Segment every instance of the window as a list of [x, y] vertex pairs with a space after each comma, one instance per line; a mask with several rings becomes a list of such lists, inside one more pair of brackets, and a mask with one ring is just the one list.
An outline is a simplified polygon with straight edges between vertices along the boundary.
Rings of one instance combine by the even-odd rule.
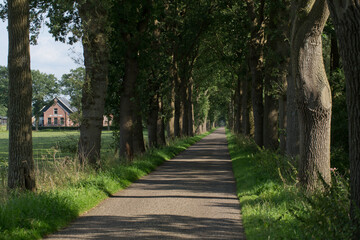
[[58, 108], [54, 108], [54, 115], [57, 115], [58, 113]]
[[54, 118], [54, 125], [57, 125], [58, 123], [58, 118]]
[[64, 118], [61, 118], [60, 124], [63, 125], [65, 124], [65, 122]]
[[48, 125], [51, 125], [52, 123], [51, 118], [48, 118]]

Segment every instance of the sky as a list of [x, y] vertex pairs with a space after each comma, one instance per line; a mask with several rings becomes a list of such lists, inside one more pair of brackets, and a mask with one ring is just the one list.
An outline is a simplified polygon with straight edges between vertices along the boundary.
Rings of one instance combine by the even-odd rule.
[[[77, 43], [71, 46], [60, 42], [56, 42], [48, 32], [46, 25], [40, 30], [40, 34], [38, 40], [38, 44], [30, 47], [31, 63], [31, 69], [35, 70], [39, 70], [41, 72], [49, 74], [54, 74], [59, 80], [63, 74], [69, 73], [71, 69], [77, 68], [81, 66], [80, 64], [76, 63], [74, 59], [81, 60], [81, 63], [83, 57], [82, 52], [82, 48], [81, 43]], [[7, 66], [8, 50], [8, 41], [7, 22], [3, 22], [0, 18], [0, 66]], [[0, 3], [3, 3], [3, 0], [0, 0]]]

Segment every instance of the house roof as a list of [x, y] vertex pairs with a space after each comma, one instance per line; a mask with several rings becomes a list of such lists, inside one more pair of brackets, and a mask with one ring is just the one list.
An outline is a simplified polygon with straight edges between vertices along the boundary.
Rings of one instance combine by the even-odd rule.
[[[55, 98], [56, 99], [58, 103], [63, 109], [69, 113], [73, 113], [78, 111], [78, 109], [74, 107], [72, 107], [70, 103], [66, 98], [60, 97], [55, 97], [54, 100], [55, 102]], [[52, 105], [49, 104], [49, 105], [43, 107], [42, 112], [46, 112]]]

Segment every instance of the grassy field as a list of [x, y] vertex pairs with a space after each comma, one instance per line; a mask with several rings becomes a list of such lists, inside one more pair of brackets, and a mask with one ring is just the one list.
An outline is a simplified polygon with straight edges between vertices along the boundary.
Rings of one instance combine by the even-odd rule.
[[[58, 158], [62, 158], [66, 156], [73, 156], [76, 152], [76, 147], [78, 139], [80, 135], [79, 131], [41, 131], [35, 132], [34, 130], [33, 135], [33, 154], [35, 160], [52, 160]], [[8, 132], [0, 132], [0, 161], [5, 162], [8, 158], [8, 147], [9, 143], [8, 138]], [[102, 153], [107, 153], [112, 151], [113, 141], [112, 135], [112, 131], [103, 131], [102, 136]]]

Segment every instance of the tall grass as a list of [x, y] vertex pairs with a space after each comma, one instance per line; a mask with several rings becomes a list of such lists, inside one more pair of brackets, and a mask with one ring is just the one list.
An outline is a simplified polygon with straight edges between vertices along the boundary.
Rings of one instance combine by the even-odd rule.
[[170, 159], [209, 133], [198, 136], [182, 139], [178, 139], [159, 149], [152, 149], [143, 155], [138, 157], [131, 163], [124, 164], [115, 157], [103, 159], [103, 164], [101, 169], [97, 172], [86, 166], [79, 164], [75, 158], [66, 158], [57, 161], [50, 166], [41, 168], [41, 172], [38, 172], [38, 189], [36, 193], [24, 193], [12, 192], [0, 205], [0, 239], [38, 239], [45, 235], [55, 231], [64, 226], [83, 212], [93, 207], [106, 198], [117, 191], [128, 186], [134, 181], [149, 173], [165, 161]]
[[237, 194], [240, 202], [246, 236], [248, 240], [276, 239], [350, 239], [354, 228], [349, 216], [349, 191], [348, 180], [334, 171], [332, 185], [325, 187], [326, 191], [314, 193], [310, 195], [305, 193], [298, 187], [296, 163], [279, 154], [258, 148], [253, 141], [244, 137], [233, 135], [227, 131], [230, 153], [233, 164], [233, 169], [237, 184]]

